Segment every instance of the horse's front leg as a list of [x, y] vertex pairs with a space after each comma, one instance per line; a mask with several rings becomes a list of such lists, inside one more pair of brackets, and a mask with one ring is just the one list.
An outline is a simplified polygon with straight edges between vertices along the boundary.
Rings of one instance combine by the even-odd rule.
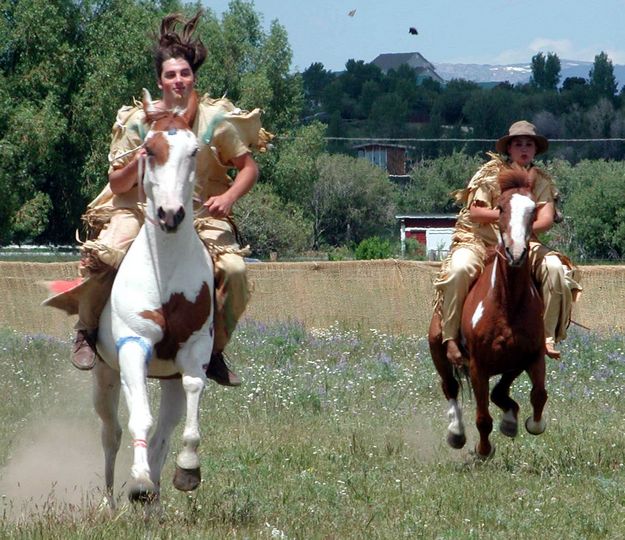
[[509, 437], [516, 437], [518, 430], [518, 418], [519, 406], [517, 402], [510, 397], [510, 389], [512, 382], [521, 374], [522, 369], [503, 373], [500, 379], [491, 392], [491, 401], [503, 411], [503, 415], [499, 427], [501, 433]]
[[111, 509], [115, 509], [114, 488], [114, 474], [116, 458], [121, 442], [122, 430], [118, 420], [118, 410], [120, 387], [120, 375], [103, 361], [98, 361], [95, 366], [93, 372], [93, 399], [94, 407], [101, 420], [101, 440], [103, 448], [105, 461], [105, 502]]
[[134, 337], [123, 342], [118, 351], [122, 387], [129, 411], [129, 420], [128, 424], [134, 450], [133, 463], [131, 469], [131, 477], [128, 488], [128, 494], [131, 501], [150, 502], [156, 497], [156, 488], [150, 477], [147, 446], [147, 437], [153, 422], [150, 411], [147, 390], [147, 363], [151, 355], [151, 345], [146, 339], [139, 337]]
[[530, 399], [533, 409], [533, 415], [527, 418], [525, 424], [527, 431], [532, 434], [537, 435], [542, 434], [546, 428], [546, 423], [542, 415], [547, 398], [547, 393], [545, 387], [545, 358], [541, 351], [536, 361], [531, 364], [527, 371], [532, 383], [532, 389], [530, 395]]
[[170, 445], [171, 436], [175, 428], [179, 422], [184, 412], [186, 397], [180, 379], [160, 379], [161, 393], [158, 422], [149, 443], [148, 455], [151, 479], [159, 492], [160, 488], [160, 480], [162, 469], [166, 460]]
[[489, 411], [489, 377], [475, 368], [475, 360], [471, 357], [470, 364], [470, 368], [471, 380], [476, 401], [476, 424], [480, 437], [475, 449], [476, 453], [480, 458], [485, 459], [490, 458], [494, 453], [495, 449], [489, 440], [489, 436], [492, 431], [493, 421]]
[[177, 361], [181, 367], [183, 373], [182, 378], [182, 385], [186, 398], [186, 418], [182, 437], [183, 447], [176, 458], [176, 469], [173, 482], [177, 489], [183, 491], [190, 491], [195, 489], [199, 486], [201, 478], [199, 457], [197, 451], [200, 442], [199, 415], [200, 399], [207, 381], [202, 365], [210, 355], [212, 344], [212, 339], [209, 347], [196, 344], [187, 351], [181, 350], [178, 356]]

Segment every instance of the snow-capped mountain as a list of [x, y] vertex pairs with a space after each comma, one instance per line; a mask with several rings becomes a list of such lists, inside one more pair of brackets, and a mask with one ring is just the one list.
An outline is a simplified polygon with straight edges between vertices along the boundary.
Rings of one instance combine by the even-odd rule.
[[[513, 84], [529, 82], [531, 75], [531, 63], [501, 65], [434, 63], [437, 72], [444, 80], [463, 79], [481, 83], [492, 83], [508, 81]], [[593, 63], [583, 61], [561, 60], [561, 82], [570, 77], [580, 77], [588, 79]], [[625, 65], [614, 65], [614, 73], [619, 89], [625, 84]]]

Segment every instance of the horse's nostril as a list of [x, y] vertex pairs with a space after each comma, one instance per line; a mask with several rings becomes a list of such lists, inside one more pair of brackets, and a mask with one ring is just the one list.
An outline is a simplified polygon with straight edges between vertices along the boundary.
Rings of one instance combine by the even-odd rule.
[[163, 208], [162, 207], [158, 207], [157, 211], [157, 215], [159, 219], [160, 220], [164, 220], [166, 216], [166, 214]]
[[183, 220], [185, 216], [185, 211], [183, 207], [180, 207], [178, 211], [176, 213], [174, 217], [174, 222], [176, 226], [180, 224]]

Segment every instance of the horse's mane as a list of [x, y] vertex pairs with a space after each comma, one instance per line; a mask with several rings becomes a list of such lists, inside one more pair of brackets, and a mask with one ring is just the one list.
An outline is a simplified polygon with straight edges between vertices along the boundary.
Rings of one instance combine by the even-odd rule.
[[528, 171], [524, 169], [516, 167], [511, 168], [506, 168], [500, 171], [498, 177], [498, 181], [502, 192], [510, 189], [521, 188], [532, 188], [535, 180], [536, 173], [532, 170]]
[[145, 117], [144, 121], [149, 125], [159, 122], [161, 129], [166, 129], [170, 126], [174, 127], [178, 123], [177, 119], [182, 118], [190, 127], [193, 123], [198, 105], [198, 100], [196, 92], [192, 91], [187, 108], [181, 108], [177, 107], [173, 109], [167, 109], [161, 106], [157, 106], [149, 107], [147, 102], [143, 103], [145, 113]]

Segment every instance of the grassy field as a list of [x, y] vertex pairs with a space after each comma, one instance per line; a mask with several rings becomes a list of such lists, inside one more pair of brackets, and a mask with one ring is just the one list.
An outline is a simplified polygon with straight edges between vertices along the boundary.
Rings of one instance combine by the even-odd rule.
[[[126, 439], [121, 449], [118, 470], [120, 507], [112, 517], [98, 509], [102, 471], [98, 424], [90, 405], [90, 375], [71, 370], [67, 357], [70, 345], [41, 337], [24, 337], [7, 331], [0, 334], [0, 362], [3, 372], [0, 410], [0, 538], [297, 538], [580, 539], [625, 538], [625, 438], [623, 434], [625, 353], [622, 335], [595, 335], [573, 329], [563, 348], [564, 361], [548, 363], [547, 432], [538, 438], [521, 431], [515, 441], [493, 433], [496, 454], [489, 462], [476, 462], [470, 452], [477, 438], [472, 401], [464, 401], [468, 446], [458, 452], [445, 446], [447, 408], [423, 338], [387, 336], [374, 331], [334, 328], [309, 333], [295, 323], [267, 327], [250, 322], [242, 325], [232, 345], [230, 357], [245, 381], [240, 389], [225, 389], [212, 384], [203, 397], [201, 450], [203, 483], [191, 496], [176, 492], [171, 485], [172, 458], [164, 470], [161, 508], [149, 514], [126, 504], [122, 484], [128, 474], [129, 450]], [[524, 419], [529, 413], [529, 382], [525, 375], [512, 387]], [[172, 442], [172, 452], [179, 448], [179, 431]], [[122, 402], [124, 428], [128, 417]]]

